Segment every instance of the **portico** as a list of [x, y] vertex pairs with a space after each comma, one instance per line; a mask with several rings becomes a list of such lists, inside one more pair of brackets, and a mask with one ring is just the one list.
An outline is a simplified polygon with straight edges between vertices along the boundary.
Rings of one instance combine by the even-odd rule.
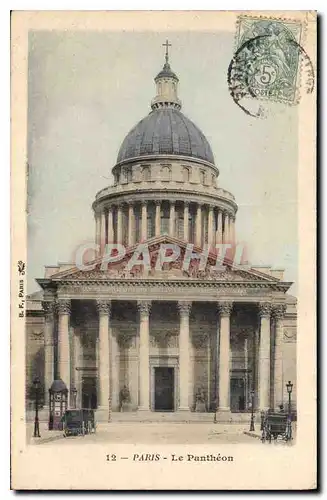
[[[69, 388], [77, 387], [79, 401], [87, 401], [86, 391], [93, 378], [93, 394], [88, 394], [89, 401], [101, 412], [119, 411], [119, 394], [123, 386], [129, 387], [133, 411], [147, 412], [160, 410], [159, 395], [165, 391], [167, 401], [171, 398], [171, 407], [164, 411], [195, 411], [196, 393], [199, 388], [205, 393], [207, 411], [215, 411], [224, 418], [225, 413], [248, 411], [250, 402], [249, 392], [254, 389], [256, 394], [255, 403], [257, 410], [267, 409], [272, 405], [278, 406], [282, 398], [280, 351], [280, 332], [282, 328], [284, 305], [267, 299], [253, 300], [229, 292], [229, 300], [181, 300], [158, 299], [159, 292], [155, 290], [145, 298], [121, 300], [109, 298], [90, 298], [90, 292], [83, 298], [77, 292], [76, 285], [71, 285], [71, 298], [59, 297], [54, 302], [44, 301], [45, 310], [54, 309], [53, 319], [57, 316], [58, 329], [48, 327], [48, 337], [52, 331], [52, 343], [58, 347], [52, 358], [57, 361], [57, 366], [47, 367], [47, 372], [55, 371]], [[64, 289], [68, 291], [67, 276]]]

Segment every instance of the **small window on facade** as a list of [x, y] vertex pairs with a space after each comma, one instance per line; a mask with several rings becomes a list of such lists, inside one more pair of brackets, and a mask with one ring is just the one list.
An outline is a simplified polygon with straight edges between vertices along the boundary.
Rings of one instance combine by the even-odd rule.
[[190, 180], [190, 169], [187, 167], [183, 167], [183, 181], [185, 182], [189, 182]]
[[125, 170], [125, 178], [128, 183], [131, 182], [132, 182], [132, 169], [131, 167], [127, 167]]
[[149, 166], [144, 166], [142, 170], [142, 177], [143, 181], [150, 181], [151, 179], [151, 171]]
[[205, 184], [205, 172], [206, 171], [202, 170], [200, 172], [200, 182], [203, 184]]
[[161, 171], [161, 179], [164, 181], [169, 181], [170, 179], [171, 171], [169, 166], [162, 166]]

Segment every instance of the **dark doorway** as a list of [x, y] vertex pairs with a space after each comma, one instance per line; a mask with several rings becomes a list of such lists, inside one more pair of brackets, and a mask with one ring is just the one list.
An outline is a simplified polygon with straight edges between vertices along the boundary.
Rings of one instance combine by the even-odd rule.
[[245, 384], [243, 378], [231, 378], [230, 383], [230, 406], [232, 412], [240, 412], [245, 411]]
[[174, 368], [166, 367], [157, 367], [153, 370], [155, 370], [155, 411], [174, 411]]
[[97, 388], [96, 377], [83, 377], [82, 382], [82, 406], [83, 408], [87, 408], [96, 409], [97, 407]]

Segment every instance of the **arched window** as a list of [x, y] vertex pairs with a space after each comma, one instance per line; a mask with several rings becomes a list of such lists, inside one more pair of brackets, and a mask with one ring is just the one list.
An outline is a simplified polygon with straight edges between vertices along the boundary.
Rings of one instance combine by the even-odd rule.
[[171, 170], [169, 166], [167, 165], [163, 165], [161, 169], [161, 180], [164, 181], [170, 181], [171, 179]]
[[200, 180], [201, 184], [205, 184], [205, 172], [204, 170], [200, 170]]
[[151, 179], [151, 171], [149, 166], [144, 166], [142, 170], [142, 180], [145, 181], [150, 181]]
[[183, 181], [185, 182], [189, 182], [190, 180], [190, 175], [191, 173], [189, 168], [187, 167], [183, 167], [183, 173], [182, 171], [183, 177]]
[[126, 182], [128, 183], [132, 181], [132, 168], [130, 167], [126, 167], [124, 171], [125, 177]]
[[212, 174], [212, 185], [215, 186], [216, 184], [216, 178], [215, 174]]

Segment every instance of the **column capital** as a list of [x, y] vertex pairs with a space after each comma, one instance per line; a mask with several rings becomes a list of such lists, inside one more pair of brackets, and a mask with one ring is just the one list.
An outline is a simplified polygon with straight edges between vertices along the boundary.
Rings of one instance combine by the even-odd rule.
[[286, 304], [280, 304], [276, 305], [273, 305], [272, 308], [272, 314], [275, 319], [283, 319], [284, 316], [286, 312], [287, 307]]
[[149, 202], [147, 201], [149, 200], [141, 200], [141, 205], [142, 207], [147, 206]]
[[156, 199], [155, 202], [156, 207], [159, 206], [161, 206], [162, 202], [162, 200]]
[[209, 212], [213, 212], [214, 208], [214, 206], [210, 204], [209, 203], [208, 208]]
[[151, 301], [146, 301], [137, 301], [137, 307], [141, 315], [149, 315], [151, 308]]
[[56, 304], [56, 308], [60, 316], [61, 315], [70, 315], [71, 311], [71, 300], [69, 299], [57, 299]]
[[230, 316], [233, 308], [233, 302], [228, 302], [222, 301], [224, 302], [218, 302], [217, 305], [220, 316], [224, 316], [226, 317]]
[[116, 204], [116, 208], [119, 210], [121, 210], [125, 204], [124, 202], [116, 202], [118, 203], [114, 203]]
[[272, 304], [269, 302], [260, 302], [258, 305], [258, 312], [260, 317], [268, 317], [271, 315], [272, 309]]
[[190, 201], [188, 200], [186, 200], [182, 203], [184, 203], [184, 208], [187, 207], [187, 209], [190, 205]]
[[42, 301], [42, 307], [46, 318], [51, 316], [53, 314], [54, 310], [54, 302], [52, 301]]
[[96, 305], [99, 315], [109, 315], [110, 317], [111, 311], [111, 301], [105, 300], [96, 300]]
[[177, 304], [178, 309], [180, 314], [180, 316], [189, 316], [191, 310], [192, 304], [192, 302], [188, 301], [178, 301]]
[[175, 207], [176, 203], [176, 201], [174, 200], [169, 200], [170, 207]]

